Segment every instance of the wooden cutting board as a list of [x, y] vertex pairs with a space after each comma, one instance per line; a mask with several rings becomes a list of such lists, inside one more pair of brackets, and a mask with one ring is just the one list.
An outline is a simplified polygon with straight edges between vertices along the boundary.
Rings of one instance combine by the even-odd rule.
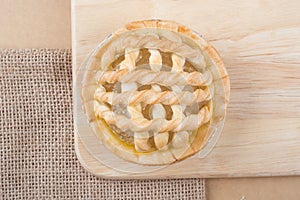
[[[84, 0], [72, 0], [72, 27], [74, 95], [75, 141], [76, 150], [79, 160], [88, 171], [100, 176], [116, 178], [160, 178], [183, 177], [234, 177], [257, 176], [300, 175], [300, 11], [300, 1], [292, 0], [286, 2], [261, 0], [245, 1], [235, 0], [226, 2], [213, 0], [209, 1], [175, 1], [167, 0], [163, 1], [153, 0], [116, 0], [106, 1]], [[93, 138], [81, 138], [77, 132], [85, 129], [78, 129], [79, 126], [89, 128], [83, 124], [87, 122], [77, 114], [81, 110], [80, 93], [75, 87], [78, 69], [89, 53], [108, 35], [130, 21], [154, 18], [173, 20], [183, 24], [204, 35], [207, 40], [217, 48], [228, 70], [231, 81], [231, 95], [229, 107], [224, 129], [216, 146], [207, 157], [201, 159], [195, 156], [161, 169], [150, 172], [134, 174], [116, 170], [105, 162], [101, 162], [101, 154], [107, 159], [114, 156], [108, 151], [94, 151], [101, 143], [93, 144]]]

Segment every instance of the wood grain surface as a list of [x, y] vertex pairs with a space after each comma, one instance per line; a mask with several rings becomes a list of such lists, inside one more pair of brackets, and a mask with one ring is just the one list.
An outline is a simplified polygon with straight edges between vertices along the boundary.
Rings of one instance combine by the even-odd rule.
[[[77, 137], [76, 150], [81, 163], [91, 172], [101, 176], [130, 178], [185, 177], [235, 177], [250, 176], [291, 175], [300, 174], [300, 13], [300, 2], [293, 0], [287, 2], [281, 1], [232, 1], [225, 3], [218, 1], [212, 1], [208, 3], [203, 1], [140, 1], [136, 0], [126, 1], [116, 0], [108, 1], [78, 0], [72, 2], [72, 22], [74, 65], [74, 81], [76, 77], [76, 70], [87, 56], [107, 35], [130, 21], [153, 18], [157, 18], [173, 20], [186, 25], [200, 33], [212, 44], [217, 48], [228, 70], [231, 81], [231, 96], [226, 123], [222, 134], [215, 148], [206, 158], [200, 159], [196, 156], [153, 172], [133, 175], [117, 171], [110, 167], [104, 166], [90, 150], [91, 146], [83, 142], [82, 138]], [[75, 90], [75, 118], [77, 113], [81, 108], [79, 99], [76, 99], [79, 91]]]

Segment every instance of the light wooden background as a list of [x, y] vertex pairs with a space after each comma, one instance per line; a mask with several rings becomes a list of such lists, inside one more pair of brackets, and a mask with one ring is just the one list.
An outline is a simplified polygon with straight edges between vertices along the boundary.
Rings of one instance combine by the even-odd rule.
[[[109, 34], [129, 21], [141, 19], [158, 18], [175, 20], [188, 26], [200, 33], [218, 49], [228, 70], [231, 80], [231, 98], [226, 122], [223, 133], [213, 151], [204, 159], [193, 158], [173, 165], [155, 174], [147, 174], [148, 178], [164, 175], [170, 177], [182, 176], [217, 177], [235, 177], [281, 175], [291, 175], [300, 174], [300, 16], [300, 4], [297, 0], [285, 1], [236, 1], [225, 2], [213, 0], [209, 2], [199, 1], [155, 1], [139, 0], [125, 1], [117, 0], [107, 1], [79, 0], [73, 2], [72, 10], [73, 32], [74, 73], [91, 50]], [[123, 174], [101, 166], [89, 153], [83, 144], [78, 140], [77, 147], [81, 160], [89, 170], [99, 175], [103, 174], [107, 175], [124, 176]], [[182, 168], [186, 169], [182, 175]]]

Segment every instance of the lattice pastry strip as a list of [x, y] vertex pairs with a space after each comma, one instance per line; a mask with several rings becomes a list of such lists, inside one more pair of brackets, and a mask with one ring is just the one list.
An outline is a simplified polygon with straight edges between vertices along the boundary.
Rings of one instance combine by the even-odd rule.
[[120, 69], [122, 70], [108, 71], [99, 71], [97, 75], [98, 79], [98, 83], [114, 83], [118, 81], [127, 83], [130, 82], [135, 82], [144, 85], [157, 84], [166, 86], [181, 85], [204, 86], [210, 85], [212, 81], [211, 75], [209, 72], [201, 73], [196, 71], [191, 73], [185, 72], [177, 73], [165, 71], [155, 72], [151, 70], [144, 69], [136, 70], [130, 73], [128, 69]]
[[205, 90], [201, 89], [197, 89], [193, 92], [186, 91], [182, 91], [177, 94], [171, 91], [161, 91], [159, 92], [151, 89], [147, 90], [139, 91], [126, 91], [121, 93], [107, 92], [103, 91], [99, 91], [95, 94], [95, 98], [101, 103], [105, 103], [106, 102], [110, 104], [124, 104], [126, 103], [131, 104], [135, 104], [143, 102], [147, 104], [157, 104], [172, 105], [181, 103], [185, 105], [192, 105], [192, 104], [210, 100], [212, 98], [211, 93], [207, 87]]
[[[149, 58], [149, 64], [152, 71], [156, 72], [160, 72], [162, 67], [162, 58], [160, 52], [157, 50], [149, 50], [150, 54], [151, 54]], [[167, 145], [169, 137], [169, 133], [167, 132], [159, 132], [161, 133], [155, 132], [154, 135], [154, 139], [155, 145], [157, 148], [158, 149], [162, 149]], [[166, 117], [166, 113], [162, 105], [160, 104], [154, 104], [152, 107], [152, 117], [153, 119], [160, 118], [164, 118]], [[151, 87], [153, 91], [160, 92], [161, 92], [161, 88], [157, 85], [152, 85]]]
[[144, 131], [153, 131], [158, 132], [175, 131], [194, 130], [198, 128], [202, 124], [208, 122], [211, 116], [211, 112], [207, 106], [202, 107], [198, 113], [189, 115], [185, 119], [181, 121], [177, 119], [168, 120], [160, 118], [156, 119], [148, 120], [143, 118], [139, 118], [132, 120], [123, 115], [117, 114], [110, 110], [107, 106], [96, 103], [95, 106], [95, 113], [98, 117], [102, 118], [109, 124], [114, 124], [118, 126], [122, 130], [129, 130], [141, 132]]
[[[141, 132], [134, 132], [134, 142], [135, 148], [136, 150], [141, 152], [146, 151], [150, 151], [151, 147], [148, 141], [149, 139], [149, 132], [145, 131]], [[129, 53], [129, 50], [126, 50], [124, 62], [123, 60], [120, 64], [120, 69], [127, 69], [132, 72], [135, 68], [136, 59], [137, 59], [139, 52], [138, 50], [131, 50]], [[128, 104], [127, 109], [130, 115], [132, 120], [138, 119], [140, 118], [144, 118], [142, 112], [141, 104], [139, 103], [135, 103], [129, 102], [129, 99], [125, 99], [119, 96], [116, 96], [116, 99], [123, 99], [128, 101], [122, 102]], [[138, 87], [136, 83], [131, 84], [129, 83], [131, 87], [130, 86], [130, 91], [135, 91]], [[122, 89], [122, 93], [127, 92], [126, 83], [122, 83], [124, 84], [121, 84]]]

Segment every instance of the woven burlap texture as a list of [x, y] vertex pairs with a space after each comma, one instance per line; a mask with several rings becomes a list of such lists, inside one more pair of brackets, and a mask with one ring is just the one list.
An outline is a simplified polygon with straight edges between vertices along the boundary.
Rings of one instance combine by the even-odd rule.
[[71, 50], [45, 49], [33, 49], [29, 50], [0, 50], [0, 156], [1, 163], [0, 192], [0, 199], [183, 199], [205, 199], [204, 179], [153, 180], [111, 180], [99, 178], [85, 171], [78, 161], [74, 149], [73, 115], [72, 108], [72, 75]]

